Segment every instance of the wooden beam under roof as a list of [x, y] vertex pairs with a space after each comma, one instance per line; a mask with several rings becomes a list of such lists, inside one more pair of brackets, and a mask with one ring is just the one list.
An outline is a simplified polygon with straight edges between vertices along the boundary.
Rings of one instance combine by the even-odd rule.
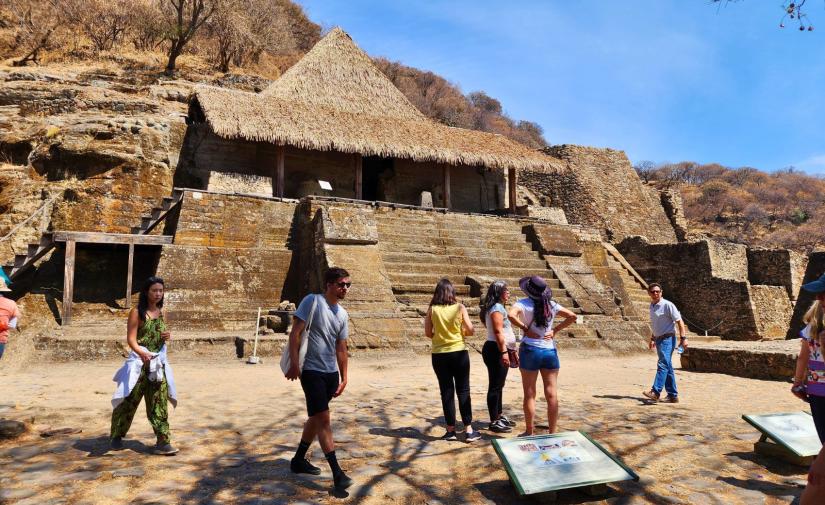
[[68, 242], [106, 244], [123, 244], [146, 245], [163, 245], [172, 244], [173, 240], [173, 236], [169, 235], [151, 235], [129, 234], [94, 232], [68, 231], [56, 231], [54, 234], [54, 240], [60, 242]]

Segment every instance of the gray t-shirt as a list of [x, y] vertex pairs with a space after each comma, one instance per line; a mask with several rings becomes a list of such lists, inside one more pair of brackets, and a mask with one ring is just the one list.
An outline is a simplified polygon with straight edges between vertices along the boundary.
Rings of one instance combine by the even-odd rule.
[[680, 312], [672, 302], [662, 298], [657, 304], [650, 303], [650, 317], [653, 334], [656, 338], [666, 334], [676, 334], [675, 323], [682, 319]]
[[330, 305], [323, 294], [305, 296], [293, 315], [305, 322], [309, 320], [314, 298], [317, 297], [315, 312], [312, 316], [311, 324], [308, 333], [307, 351], [304, 362], [303, 370], [307, 370], [328, 373], [338, 373], [338, 366], [336, 356], [336, 345], [338, 340], [346, 340], [348, 336], [348, 313], [340, 304]]

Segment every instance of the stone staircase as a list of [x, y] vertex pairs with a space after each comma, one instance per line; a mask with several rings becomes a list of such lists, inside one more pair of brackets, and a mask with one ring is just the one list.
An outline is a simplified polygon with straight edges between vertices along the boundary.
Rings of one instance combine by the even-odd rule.
[[17, 276], [30, 268], [31, 266], [55, 247], [54, 237], [52, 232], [43, 232], [38, 243], [29, 243], [26, 254], [16, 254], [12, 264], [3, 265], [3, 269], [8, 276], [10, 280], [14, 280]]
[[607, 257], [609, 267], [620, 274], [626, 290], [632, 301], [632, 311], [635, 312], [634, 317], [645, 321], [649, 320], [649, 312], [650, 298], [644, 286], [626, 269], [624, 265], [615, 258], [612, 254], [608, 254]]
[[[475, 328], [475, 336], [469, 340], [480, 344], [486, 337], [486, 331], [479, 319], [479, 293], [471, 293], [472, 279], [504, 280], [511, 289], [511, 302], [524, 296], [518, 287], [518, 280], [525, 275], [539, 275], [546, 279], [558, 303], [580, 314], [581, 310], [546, 263], [527, 241], [520, 222], [509, 218], [430, 211], [405, 210], [399, 211], [388, 208], [378, 208], [375, 213], [381, 254], [399, 310], [404, 332], [410, 342], [428, 343], [423, 334], [423, 320], [436, 283], [443, 276], [453, 281], [458, 299], [467, 307]], [[596, 331], [585, 324], [578, 324], [559, 334], [559, 339], [598, 339]]]
[[184, 191], [179, 189], [174, 189], [172, 196], [164, 197], [160, 206], [152, 209], [149, 216], [142, 216], [140, 226], [130, 228], [133, 234], [149, 234], [160, 223], [165, 220], [168, 215], [182, 202]]

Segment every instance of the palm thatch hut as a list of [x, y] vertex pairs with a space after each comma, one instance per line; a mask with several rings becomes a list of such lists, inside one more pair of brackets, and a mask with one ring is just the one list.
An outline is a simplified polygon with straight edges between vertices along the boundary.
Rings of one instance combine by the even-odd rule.
[[[417, 205], [424, 191], [430, 191], [436, 205], [472, 212], [504, 208], [507, 202], [514, 202], [516, 170], [525, 169], [536, 171], [559, 171], [559, 161], [499, 135], [445, 126], [427, 118], [413, 106], [342, 29], [334, 29], [305, 56], [260, 94], [206, 86], [197, 86], [190, 100], [187, 137], [182, 158], [190, 178], [186, 185], [225, 191], [262, 193], [293, 198], [316, 194]], [[319, 181], [328, 181], [333, 189], [323, 189]]]

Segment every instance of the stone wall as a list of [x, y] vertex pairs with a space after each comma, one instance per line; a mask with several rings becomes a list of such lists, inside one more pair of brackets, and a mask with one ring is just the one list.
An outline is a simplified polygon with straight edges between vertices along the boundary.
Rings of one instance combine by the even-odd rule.
[[701, 333], [710, 328], [712, 333], [736, 340], [752, 340], [761, 338], [751, 299], [751, 287], [747, 279], [747, 256], [743, 246], [720, 245], [707, 240], [690, 243], [668, 244], [651, 244], [639, 237], [632, 237], [625, 240], [616, 247], [647, 283], [657, 282], [662, 285], [665, 297], [675, 303], [683, 315], [691, 330]]
[[660, 199], [665, 212], [672, 225], [677, 238], [680, 242], [688, 240], [688, 223], [684, 213], [684, 207], [681, 192], [677, 189], [665, 189], [660, 191]]
[[628, 236], [637, 235], [645, 236], [652, 243], [672, 243], [678, 241], [673, 226], [663, 208], [658, 192], [646, 188], [639, 179], [623, 151], [568, 145], [548, 147], [546, 153], [563, 161], [568, 169], [561, 174], [526, 171], [519, 171], [519, 184], [545, 200], [545, 205], [563, 208], [569, 223], [597, 227], [606, 240], [618, 242]]
[[784, 339], [792, 316], [793, 307], [785, 289], [781, 286], [757, 285], [751, 285], [750, 290], [753, 312], [755, 316], [759, 335], [764, 339]]
[[242, 196], [193, 191], [185, 191], [174, 233], [174, 244], [163, 247], [156, 273], [166, 280], [168, 289], [166, 311], [176, 327], [184, 329], [240, 330], [253, 329], [257, 307], [272, 308], [285, 298], [295, 302], [298, 297], [295, 266], [292, 251], [292, 224], [297, 204], [273, 198]]
[[301, 203], [300, 221], [313, 223], [302, 237], [302, 270], [305, 276], [304, 284], [308, 289], [304, 292], [320, 292], [322, 288], [322, 275], [325, 268], [335, 266], [344, 268], [350, 273], [353, 284], [342, 304], [348, 311], [350, 318], [350, 347], [361, 348], [404, 348], [408, 342], [392, 338], [402, 333], [403, 323], [397, 309], [388, 273], [383, 263], [378, 245], [378, 235], [373, 208], [369, 205], [349, 203], [341, 203], [310, 199]]
[[[805, 325], [802, 320], [805, 313], [810, 307], [815, 300], [815, 296], [801, 289], [796, 290], [797, 296], [793, 314], [787, 331], [786, 338], [791, 339], [799, 338], [799, 333]], [[816, 280], [825, 273], [825, 251], [819, 251], [811, 254], [808, 259], [802, 284]]]
[[801, 285], [807, 263], [807, 259], [801, 254], [785, 249], [749, 249], [747, 254], [748, 266], [748, 278], [752, 284], [760, 284], [784, 287], [791, 300], [795, 300]]

